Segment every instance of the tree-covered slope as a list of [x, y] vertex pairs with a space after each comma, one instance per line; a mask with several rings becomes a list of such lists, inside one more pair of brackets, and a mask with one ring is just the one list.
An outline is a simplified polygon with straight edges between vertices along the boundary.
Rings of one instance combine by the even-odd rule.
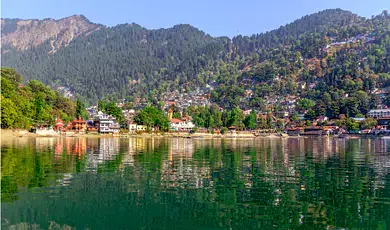
[[52, 90], [47, 86], [36, 80], [29, 81], [26, 85], [22, 85], [22, 77], [13, 69], [5, 68], [1, 68], [1, 118], [0, 122], [1, 128], [28, 128], [34, 124], [45, 122], [53, 123], [56, 117], [61, 117], [66, 122], [74, 118], [76, 112], [74, 102], [69, 99], [65, 98], [57, 92]]
[[[159, 95], [174, 89], [203, 87], [208, 83], [215, 82], [219, 85], [213, 96], [213, 100], [221, 105], [232, 107], [242, 104], [240, 100], [245, 89], [249, 88], [255, 91], [255, 99], [276, 93], [283, 94], [306, 94], [298, 89], [298, 82], [303, 81], [309, 84], [319, 81], [327, 84], [330, 75], [342, 79], [347, 75], [354, 77], [358, 75], [351, 75], [351, 71], [359, 72], [360, 76], [388, 72], [388, 49], [386, 33], [390, 32], [388, 11], [371, 19], [365, 19], [347, 11], [337, 9], [323, 11], [304, 17], [270, 32], [251, 36], [238, 36], [231, 39], [224, 37], [214, 38], [189, 25], [178, 25], [168, 29], [150, 30], [135, 24], [124, 24], [109, 28], [101, 28], [88, 34], [74, 39], [66, 46], [61, 47], [49, 54], [52, 48], [50, 41], [38, 46], [22, 51], [9, 44], [2, 44], [2, 65], [16, 68], [28, 79], [38, 79], [48, 84], [56, 84], [70, 87], [78, 94], [91, 102], [111, 95], [115, 98], [123, 98], [130, 95], [136, 96]], [[263, 85], [247, 87], [244, 83], [249, 81]], [[348, 42], [358, 36], [362, 36], [367, 40], [360, 39]], [[362, 60], [370, 64], [361, 67]], [[350, 62], [347, 67], [344, 63], [347, 58]], [[344, 45], [333, 44], [347, 41]], [[373, 48], [381, 50], [376, 52]], [[340, 84], [333, 86], [339, 88]]]

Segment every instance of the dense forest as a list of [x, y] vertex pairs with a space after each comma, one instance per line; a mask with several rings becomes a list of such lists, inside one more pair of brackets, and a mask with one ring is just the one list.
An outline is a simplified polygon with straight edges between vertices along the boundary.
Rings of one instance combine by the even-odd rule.
[[[49, 43], [20, 52], [11, 46], [2, 46], [2, 65], [15, 68], [25, 75], [27, 79], [38, 79], [49, 85], [60, 85], [69, 87], [86, 101], [96, 103], [98, 99], [110, 98], [115, 99], [145, 96], [151, 99], [160, 99], [164, 93], [174, 90], [188, 91], [211, 84], [217, 85], [211, 95], [212, 101], [225, 108], [255, 108], [259, 110], [269, 110], [265, 102], [266, 97], [282, 97], [288, 95], [293, 95], [321, 102], [311, 109], [318, 115], [326, 115], [333, 117], [341, 113], [351, 116], [365, 113], [376, 105], [378, 99], [371, 93], [374, 89], [390, 86], [390, 17], [387, 11], [368, 19], [340, 9], [332, 9], [305, 16], [276, 30], [251, 36], [237, 36], [231, 39], [224, 37], [215, 38], [189, 25], [178, 25], [168, 29], [149, 30], [136, 24], [125, 24], [98, 30], [89, 35], [73, 41], [67, 46], [59, 49], [54, 53], [48, 54], [50, 47]], [[283, 105], [274, 105], [272, 110], [283, 109]], [[252, 92], [250, 97], [245, 95], [248, 89]]]
[[75, 117], [77, 112], [81, 108], [77, 108], [74, 102], [69, 99], [65, 98], [57, 92], [52, 90], [47, 86], [36, 80], [29, 81], [26, 85], [22, 85], [22, 78], [14, 69], [2, 68], [1, 71], [1, 119], [0, 124], [2, 128], [30, 128], [30, 125], [44, 123], [48, 122], [53, 123], [57, 117], [61, 117], [66, 123]]

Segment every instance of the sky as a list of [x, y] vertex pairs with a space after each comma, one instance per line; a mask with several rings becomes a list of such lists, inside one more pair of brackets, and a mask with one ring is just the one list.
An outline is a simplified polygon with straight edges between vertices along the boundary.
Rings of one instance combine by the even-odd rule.
[[232, 37], [239, 34], [250, 35], [268, 31], [279, 27], [300, 18], [305, 15], [332, 8], [340, 8], [368, 18], [381, 13], [385, 9], [390, 10], [390, 0], [263, 0], [148, 0], [64, 0], [60, 1], [52, 0], [1, 0], [1, 18], [39, 19], [49, 18], [58, 19], [77, 14], [81, 14], [85, 16], [92, 22], [110, 26], [127, 23], [136, 23], [149, 29], [167, 28], [177, 24], [190, 24], [213, 36], [227, 36]]

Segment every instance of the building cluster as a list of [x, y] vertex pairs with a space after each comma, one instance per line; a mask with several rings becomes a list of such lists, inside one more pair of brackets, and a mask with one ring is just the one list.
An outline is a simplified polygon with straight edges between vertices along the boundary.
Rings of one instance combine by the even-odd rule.
[[375, 38], [373, 35], [374, 34], [361, 34], [354, 37], [347, 39], [346, 39], [343, 41], [335, 41], [335, 39], [331, 37], [330, 36], [330, 40], [333, 42], [326, 46], [326, 49], [331, 48], [329, 47], [344, 45], [351, 43], [360, 42], [370, 42], [376, 39]]
[[202, 89], [198, 88], [194, 90], [194, 91], [181, 93], [177, 90], [164, 94], [162, 100], [163, 98], [164, 106], [164, 110], [167, 110], [169, 108], [173, 105], [177, 107], [181, 110], [190, 106], [209, 106], [210, 104], [210, 99], [211, 95], [210, 93], [213, 88], [213, 87], [209, 85], [206, 88]]
[[55, 89], [58, 91], [63, 94], [65, 98], [72, 98], [74, 97], [74, 93], [72, 89], [68, 87], [60, 86], [59, 86]]
[[117, 122], [115, 117], [103, 113], [100, 111], [93, 115], [93, 119], [89, 120], [84, 120], [80, 117], [66, 124], [65, 125], [61, 118], [57, 118], [54, 126], [54, 130], [61, 133], [73, 134], [78, 133], [93, 132], [97, 132], [103, 134], [114, 134], [119, 133], [120, 127], [119, 123]]
[[87, 129], [87, 122], [82, 119], [79, 117], [78, 119], [74, 119], [72, 122], [70, 121], [66, 124], [59, 118], [57, 118], [55, 123], [54, 128], [55, 131], [64, 132], [85, 132]]

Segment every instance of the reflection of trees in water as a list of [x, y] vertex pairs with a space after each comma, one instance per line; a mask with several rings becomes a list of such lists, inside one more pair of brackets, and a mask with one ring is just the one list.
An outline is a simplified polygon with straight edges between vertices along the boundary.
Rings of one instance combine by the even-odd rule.
[[85, 165], [85, 139], [71, 138], [25, 138], [26, 143], [15, 142], [14, 145], [9, 145], [6, 147], [2, 146], [2, 184], [1, 188], [2, 194], [2, 201], [11, 201], [17, 199], [17, 194], [22, 187], [33, 188], [42, 187], [59, 184], [62, 185], [68, 185], [72, 178], [71, 173], [84, 171]]
[[[81, 203], [76, 207], [69, 207], [65, 202], [62, 206], [72, 210], [72, 215], [85, 215], [86, 220], [104, 216], [98, 213], [82, 214], [78, 209], [84, 210], [89, 209], [88, 205], [102, 201], [99, 208], [122, 209], [139, 217], [138, 222], [147, 224], [148, 213], [154, 215], [148, 208], [153, 209], [153, 204], [165, 204], [165, 209], [160, 211], [169, 218], [182, 215], [183, 219], [176, 222], [204, 220], [193, 225], [206, 225], [224, 227], [264, 228], [329, 227], [376, 227], [387, 222], [379, 223], [378, 220], [389, 220], [389, 206], [390, 188], [388, 143], [383, 140], [294, 139], [224, 140], [218, 139], [212, 140], [172, 139], [155, 138], [151, 139], [139, 138], [129, 139], [107, 138], [103, 140], [97, 138], [84, 140], [57, 140], [53, 146], [38, 151], [33, 143], [23, 147], [5, 148], [2, 152], [2, 181], [5, 185], [2, 189], [2, 199], [10, 201], [16, 199], [16, 194], [20, 187], [44, 187], [65, 173], [83, 172], [87, 171], [106, 172], [115, 171], [120, 173], [81, 174], [72, 178], [72, 186], [66, 191], [72, 195], [66, 198]], [[85, 146], [84, 155], [80, 158], [78, 154], [67, 154], [69, 148], [71, 153], [84, 148], [75, 146]], [[62, 154], [50, 150], [57, 149], [56, 144], [63, 145]], [[144, 212], [138, 215], [135, 210]]]

